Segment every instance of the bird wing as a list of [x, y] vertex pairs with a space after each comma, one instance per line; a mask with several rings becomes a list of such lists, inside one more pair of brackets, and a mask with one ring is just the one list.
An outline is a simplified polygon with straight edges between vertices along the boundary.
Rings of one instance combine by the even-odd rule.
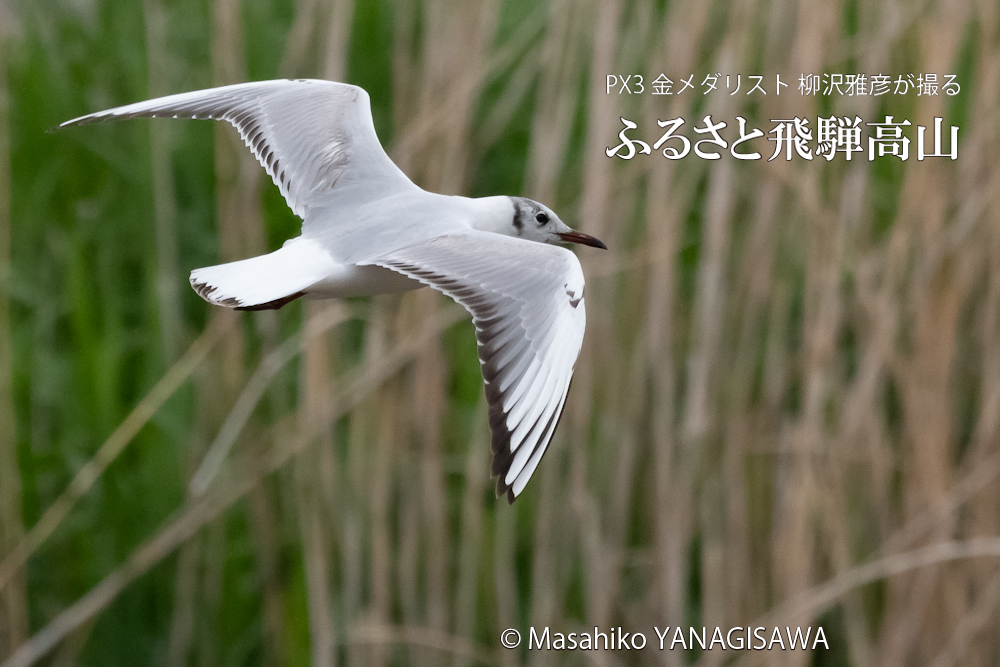
[[305, 219], [310, 209], [335, 204], [338, 197], [348, 197], [355, 203], [375, 199], [416, 187], [391, 160], [382, 148], [374, 129], [368, 93], [358, 86], [319, 80], [276, 80], [232, 85], [168, 96], [90, 114], [62, 123], [59, 128], [111, 120], [141, 117], [165, 117], [224, 120], [236, 127], [246, 144], [265, 168], [295, 214]]
[[506, 494], [510, 503], [521, 493], [545, 452], [562, 412], [585, 330], [584, 279], [578, 258], [567, 249], [486, 232], [471, 231], [435, 237], [364, 262], [388, 268], [442, 291], [467, 309], [473, 316], [490, 415], [493, 454], [492, 475], [498, 476], [497, 495]]

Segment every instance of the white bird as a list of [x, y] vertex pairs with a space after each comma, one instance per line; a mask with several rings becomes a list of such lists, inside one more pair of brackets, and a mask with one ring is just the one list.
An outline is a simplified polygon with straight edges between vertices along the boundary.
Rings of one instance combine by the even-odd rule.
[[60, 128], [115, 119], [161, 117], [223, 120], [235, 126], [280, 190], [293, 212], [303, 219], [301, 235], [285, 242], [281, 249], [266, 255], [191, 271], [190, 282], [197, 293], [211, 303], [241, 310], [276, 309], [298, 298], [325, 298], [369, 295], [415, 289], [427, 285], [448, 295], [472, 313], [490, 414], [493, 459], [492, 474], [498, 477], [496, 491], [512, 502], [521, 493], [546, 450], [562, 412], [585, 330], [584, 275], [575, 254], [552, 243], [571, 242], [606, 248], [598, 239], [569, 228], [548, 207], [527, 198], [502, 196], [471, 198], [430, 193], [413, 184], [385, 153], [375, 132], [368, 93], [354, 85], [316, 80], [281, 80], [240, 84], [168, 96], [87, 115], [61, 124]]

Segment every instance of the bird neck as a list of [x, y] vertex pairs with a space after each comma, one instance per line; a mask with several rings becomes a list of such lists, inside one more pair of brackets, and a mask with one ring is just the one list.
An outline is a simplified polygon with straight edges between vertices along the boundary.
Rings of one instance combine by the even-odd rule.
[[467, 200], [473, 210], [470, 218], [471, 224], [474, 229], [509, 235], [513, 233], [514, 204], [508, 196], [492, 196]]

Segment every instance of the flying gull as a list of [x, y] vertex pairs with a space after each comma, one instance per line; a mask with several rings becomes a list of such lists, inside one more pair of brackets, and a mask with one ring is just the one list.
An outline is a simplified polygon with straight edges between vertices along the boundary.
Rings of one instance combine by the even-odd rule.
[[281, 80], [240, 84], [168, 96], [87, 115], [61, 124], [59, 128], [116, 119], [158, 117], [224, 120], [234, 125], [273, 180], [294, 213], [303, 220], [301, 236], [286, 241], [280, 250], [261, 256], [191, 271], [190, 282], [195, 291], [210, 303], [240, 310], [276, 309], [298, 298], [332, 298], [398, 292], [429, 286], [451, 297], [470, 312], [475, 324], [492, 434], [492, 474], [497, 477], [496, 491], [512, 502], [521, 493], [547, 448], [562, 412], [585, 330], [584, 277], [576, 255], [555, 244], [567, 242], [605, 248], [600, 240], [567, 227], [547, 206], [527, 198], [502, 196], [471, 198], [430, 193], [415, 185], [388, 157], [376, 136], [367, 92], [353, 85], [317, 80]]

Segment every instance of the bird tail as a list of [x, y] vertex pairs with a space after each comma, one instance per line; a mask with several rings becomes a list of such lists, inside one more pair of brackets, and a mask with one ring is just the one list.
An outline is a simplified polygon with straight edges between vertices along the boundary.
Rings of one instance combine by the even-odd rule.
[[290, 241], [275, 252], [252, 258], [193, 270], [190, 275], [190, 282], [195, 291], [208, 302], [239, 310], [259, 310], [276, 309], [304, 295], [308, 289], [334, 272], [337, 265], [326, 250], [313, 240], [298, 238]]

